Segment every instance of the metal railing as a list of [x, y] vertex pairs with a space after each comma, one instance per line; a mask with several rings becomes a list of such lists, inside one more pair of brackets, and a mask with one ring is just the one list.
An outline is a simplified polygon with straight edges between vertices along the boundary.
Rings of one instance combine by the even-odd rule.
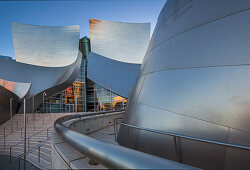
[[117, 124], [123, 125], [124, 126], [133, 128], [150, 132], [155, 133], [172, 136], [173, 138], [174, 143], [175, 147], [175, 151], [179, 162], [182, 163], [182, 158], [181, 151], [180, 142], [176, 142], [181, 138], [195, 141], [208, 143], [211, 144], [221, 145], [222, 146], [235, 148], [247, 150], [250, 150], [250, 147], [248, 146], [239, 145], [235, 144], [221, 142], [207, 139], [205, 139], [194, 137], [178, 134], [175, 133], [158, 130], [156, 130], [148, 128], [140, 127], [133, 125], [132, 125], [125, 123], [120, 122], [116, 121], [119, 119], [115, 119], [114, 122], [114, 128], [115, 138], [117, 142]]
[[[29, 141], [27, 142], [28, 148], [27, 146], [28, 152], [30, 147], [30, 142], [31, 138], [39, 134], [41, 134], [41, 133], [46, 131], [47, 137], [46, 139], [49, 139], [49, 134], [48, 136], [49, 132], [49, 128], [50, 129], [54, 126], [52, 126], [48, 127], [48, 128], [37, 132], [26, 138], [28, 139], [25, 140]], [[24, 143], [25, 139], [24, 140], [22, 140], [9, 148], [10, 160], [11, 158], [12, 154], [12, 150], [15, 146], [16, 147], [21, 144]]]
[[96, 112], [92, 113], [80, 114], [65, 116], [60, 118], [55, 121], [54, 126], [55, 130], [60, 137], [67, 143], [72, 147], [88, 157], [92, 161], [99, 163], [108, 168], [117, 169], [122, 169], [120, 168], [129, 169], [163, 169], [167, 168], [174, 169], [196, 169], [196, 168], [165, 159], [152, 155], [128, 148], [117, 145], [104, 142], [100, 141], [79, 133], [71, 130], [63, 124], [67, 121], [84, 117], [99, 115], [115, 112], [117, 111], [109, 111], [107, 112]]
[[[33, 152], [37, 149], [38, 149], [38, 156], [37, 154], [38, 160], [37, 160], [40, 164], [40, 149], [42, 146], [43, 145], [49, 141], [50, 139], [51, 138], [46, 138], [46, 139], [42, 141], [36, 145], [31, 149], [27, 152], [25, 154], [23, 153], [17, 156], [10, 156], [10, 164], [11, 162], [12, 157], [14, 157], [18, 159], [18, 170], [20, 170], [21, 166], [20, 164], [21, 162], [22, 157], [24, 157], [24, 156], [29, 154]], [[25, 161], [24, 159], [23, 161]]]
[[[12, 124], [6, 124], [8, 125], [3, 126], [3, 136], [4, 137], [0, 138], [0, 140], [3, 139], [3, 144], [5, 149], [6, 140], [6, 137], [19, 130], [20, 128], [20, 135], [21, 139], [23, 137], [22, 134], [23, 134], [24, 122], [21, 127], [18, 128], [18, 124], [19, 122], [23, 122], [23, 119], [17, 121], [10, 123]], [[33, 130], [35, 130], [36, 126], [35, 126], [37, 122], [41, 121], [41, 119], [44, 125], [44, 121], [46, 117], [49, 117], [50, 119], [51, 114], [48, 114], [44, 116], [39, 116], [35, 121], [34, 118], [32, 119], [34, 120], [29, 123], [28, 120], [28, 116], [27, 118], [27, 124], [28, 126], [33, 125]], [[11, 126], [11, 130], [10, 133], [6, 134], [6, 132], [5, 128], [9, 126]], [[16, 123], [16, 131], [13, 131], [12, 125], [13, 124]], [[30, 117], [32, 116], [33, 117], [33, 115], [29, 116]], [[39, 115], [41, 115], [40, 113]]]
[[[33, 152], [37, 149], [38, 149], [38, 161], [40, 164], [40, 149], [42, 145], [46, 143], [50, 140], [49, 133], [49, 129], [50, 129], [54, 126], [52, 126], [48, 127], [48, 128], [35, 133], [36, 134], [34, 134], [30, 136], [26, 139], [28, 142], [27, 146], [28, 144], [27, 150], [29, 150], [25, 153], [23, 153], [17, 156], [14, 156], [14, 157], [18, 158], [19, 162], [18, 169], [20, 169], [20, 159], [25, 156]], [[46, 130], [46, 138], [42, 141], [41, 141], [32, 148], [30, 150], [30, 139], [35, 136], [42, 133], [43, 132], [45, 132]], [[10, 162], [11, 164], [12, 157], [13, 157], [12, 153], [12, 149], [15, 147], [16, 147], [21, 144], [24, 143], [24, 140], [23, 140], [19, 142], [13, 146], [12, 145], [9, 149]]]

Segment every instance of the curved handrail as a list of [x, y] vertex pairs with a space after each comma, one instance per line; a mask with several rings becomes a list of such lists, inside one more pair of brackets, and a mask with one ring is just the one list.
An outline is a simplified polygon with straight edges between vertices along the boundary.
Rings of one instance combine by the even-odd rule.
[[[47, 130], [51, 128], [54, 126], [51, 126], [46, 129], [44, 129], [35, 133], [30, 136], [26, 138], [26, 140], [31, 138], [38, 134], [39, 134], [45, 131], [49, 131]], [[24, 139], [20, 141], [19, 142], [12, 146], [10, 147], [13, 148], [17, 146], [25, 141], [25, 139]], [[48, 137], [47, 136], [47, 138], [48, 138]]]
[[[32, 125], [41, 120], [45, 118], [50, 116], [49, 113], [48, 115], [42, 116], [40, 117], [39, 115], [39, 118], [35, 120], [30, 122], [31, 123], [27, 123], [27, 125]], [[24, 125], [23, 125], [16, 130], [12, 132], [7, 134], [4, 136], [0, 138], [0, 140], [4, 138], [5, 137], [7, 137], [13, 133], [18, 131], [19, 129], [23, 129], [24, 127]], [[14, 124], [14, 122], [11, 123], [12, 124], [8, 124], [4, 126], [3, 127], [2, 129], [6, 128], [4, 127], [12, 126], [10, 125]], [[19, 119], [21, 120], [15, 121], [15, 123], [18, 123], [22, 121], [23, 121], [23, 119]]]
[[82, 114], [70, 115], [60, 118], [55, 121], [54, 126], [55, 130], [60, 137], [67, 143], [72, 147], [88, 157], [93, 160], [99, 163], [108, 168], [112, 168], [119, 169], [123, 168], [128, 169], [167, 169], [165, 168], [174, 169], [196, 169], [193, 167], [189, 166], [172, 161], [148, 154], [139, 151], [113, 144], [100, 141], [79, 133], [69, 129], [63, 123], [69, 120], [84, 117], [105, 114], [114, 112], [118, 111], [110, 111], [106, 112], [98, 112]]
[[163, 131], [140, 127], [133, 125], [128, 124], [120, 122], [117, 122], [117, 124], [119, 124], [129, 127], [135, 128], [141, 130], [143, 130], [155, 133], [163, 134], [172, 136], [181, 138], [193, 140], [203, 142], [214, 144], [226, 146], [231, 147], [242, 149], [245, 149], [250, 150], [250, 147], [249, 146], [245, 146], [234, 144], [227, 143], [211, 140], [205, 139], [194, 137], [178, 134], [170, 132]]

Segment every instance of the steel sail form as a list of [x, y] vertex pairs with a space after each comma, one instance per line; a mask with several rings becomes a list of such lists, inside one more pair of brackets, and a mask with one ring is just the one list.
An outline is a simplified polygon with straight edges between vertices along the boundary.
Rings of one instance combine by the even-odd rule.
[[24, 83], [9, 81], [2, 79], [0, 79], [0, 112], [1, 110], [0, 116], [1, 114], [0, 124], [1, 124], [8, 120], [11, 116], [10, 111], [11, 113], [11, 108], [13, 113], [16, 113], [18, 108], [20, 105], [21, 100], [29, 91], [31, 84], [29, 83]]
[[124, 97], [128, 97], [129, 88], [135, 84], [136, 76], [139, 72], [140, 67], [148, 45], [150, 36], [150, 23], [129, 23], [106, 21], [94, 19], [89, 19], [89, 27], [91, 43], [91, 52], [88, 58], [88, 68], [87, 77], [98, 84], [108, 89], [111, 87], [113, 92]]
[[[12, 23], [12, 34], [16, 60], [8, 60], [0, 57], [0, 78], [9, 81], [26, 83], [30, 83], [31, 87], [29, 91], [29, 96], [27, 96], [26, 105], [26, 112], [32, 112], [33, 103], [35, 109], [42, 103], [43, 93], [46, 93], [45, 99], [67, 88], [75, 79], [80, 68], [81, 60], [82, 56], [80, 51], [78, 50], [79, 46], [80, 27], [78, 25], [72, 26], [40, 26]], [[23, 112], [22, 104], [18, 111]], [[32, 102], [34, 97], [34, 103]]]
[[[132, 95], [123, 122], [130, 125], [188, 136], [196, 138], [249, 147], [250, 143], [250, 81], [249, 77], [250, 71], [250, 55], [249, 51], [250, 39], [250, 26], [249, 22], [250, 12], [250, 1], [238, 1], [226, 0], [216, 1], [184, 0], [180, 1], [168, 0], [160, 14], [146, 53], [136, 84], [133, 89]], [[177, 141], [182, 163], [205, 169], [250, 169], [250, 151], [226, 146], [180, 138]], [[119, 144], [125, 146], [172, 160], [179, 161], [172, 136], [164, 135], [125, 126], [121, 126], [118, 140]]]

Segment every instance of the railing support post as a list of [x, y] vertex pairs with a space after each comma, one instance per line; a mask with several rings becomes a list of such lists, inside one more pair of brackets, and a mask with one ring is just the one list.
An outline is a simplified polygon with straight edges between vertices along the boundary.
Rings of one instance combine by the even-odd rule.
[[28, 148], [27, 148], [29, 152], [30, 144], [30, 138], [26, 139], [28, 140]]
[[22, 158], [18, 157], [18, 170], [20, 170], [20, 159]]
[[9, 156], [10, 160], [10, 164], [11, 162], [11, 152], [12, 150], [10, 146], [10, 158]]
[[5, 126], [4, 128], [4, 150], [5, 148]]
[[47, 128], [47, 140], [48, 138], [48, 129], [50, 128]]
[[115, 117], [114, 122], [114, 130], [115, 140], [117, 143], [117, 128], [116, 130], [117, 121]]
[[174, 136], [173, 136], [175, 148], [176, 153], [178, 161], [181, 163], [182, 163], [181, 151], [180, 149], [179, 140], [177, 145], [177, 139], [176, 138], [178, 137]]
[[21, 129], [21, 139], [22, 137], [22, 127]]
[[38, 148], [38, 161], [40, 164], [40, 145]]

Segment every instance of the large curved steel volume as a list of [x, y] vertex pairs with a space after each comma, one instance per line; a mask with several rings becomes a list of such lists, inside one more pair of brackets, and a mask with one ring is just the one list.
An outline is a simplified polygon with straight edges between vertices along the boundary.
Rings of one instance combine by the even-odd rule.
[[[249, 51], [250, 37], [250, 26], [249, 22], [250, 12], [250, 2], [242, 0], [238, 1], [230, 0], [215, 1], [185, 0], [178, 1], [168, 0], [160, 14], [138, 77], [123, 122], [129, 124], [141, 127], [175, 133], [193, 137], [250, 147], [250, 81], [249, 77], [250, 69], [250, 55]], [[181, 151], [182, 163], [206, 169], [250, 169], [250, 151], [185, 139], [178, 139], [178, 143]], [[121, 126], [118, 141], [122, 145], [169, 159], [178, 161], [172, 137], [132, 128]]]
[[[26, 112], [33, 112], [33, 95], [34, 97], [34, 110], [42, 103], [43, 93], [46, 93], [45, 99], [67, 88], [75, 79], [79, 71], [82, 57], [81, 53], [78, 49], [79, 43], [79, 26], [40, 26], [12, 23], [12, 31], [16, 60], [8, 60], [0, 57], [0, 78], [9, 81], [26, 83], [31, 84], [31, 88], [26, 96], [27, 100]], [[20, 106], [14, 109], [20, 112], [23, 111], [21, 103], [19, 103]], [[18, 97], [20, 101], [23, 97]], [[9, 101], [9, 97], [4, 100]], [[19, 88], [18, 90], [24, 90]], [[0, 114], [6, 114], [5, 112]]]

